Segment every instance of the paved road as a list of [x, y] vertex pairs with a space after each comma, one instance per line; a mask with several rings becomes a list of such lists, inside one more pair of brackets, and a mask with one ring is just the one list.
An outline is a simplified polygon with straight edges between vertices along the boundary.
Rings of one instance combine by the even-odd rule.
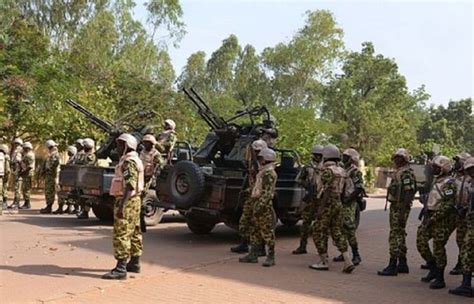
[[[231, 230], [220, 224], [210, 235], [200, 236], [191, 233], [179, 215], [167, 214], [163, 223], [149, 230], [144, 236], [145, 248], [143, 271], [140, 275], [132, 275], [127, 281], [113, 282], [101, 280], [100, 276], [113, 267], [111, 239], [111, 226], [104, 225], [94, 218], [83, 222], [71, 216], [40, 215], [34, 210], [0, 215], [0, 296], [2, 303], [44, 302], [49, 303], [262, 303], [466, 303], [473, 304], [472, 300], [448, 295], [447, 289], [433, 291], [418, 279], [426, 273], [418, 268], [421, 261], [415, 247], [415, 236], [418, 209], [414, 209], [409, 224], [409, 254], [410, 274], [387, 278], [378, 277], [375, 272], [384, 267], [387, 262], [388, 213], [383, 211], [383, 200], [370, 198], [368, 210], [363, 213], [362, 222], [358, 234], [363, 262], [351, 276], [341, 273], [342, 265], [333, 263], [329, 272], [317, 272], [307, 267], [316, 260], [314, 246], [310, 246], [310, 255], [294, 256], [289, 253], [298, 245], [298, 228], [279, 227], [277, 233], [277, 267], [264, 268], [257, 264], [243, 265], [237, 262], [237, 256], [229, 252], [229, 247], [237, 241], [237, 235]], [[457, 251], [452, 236], [448, 250], [450, 268], [455, 262]], [[447, 283], [449, 287], [457, 286], [461, 278], [447, 275]], [[34, 209], [42, 207], [41, 196], [35, 195], [33, 202]], [[331, 245], [330, 253], [333, 257], [337, 253]]]

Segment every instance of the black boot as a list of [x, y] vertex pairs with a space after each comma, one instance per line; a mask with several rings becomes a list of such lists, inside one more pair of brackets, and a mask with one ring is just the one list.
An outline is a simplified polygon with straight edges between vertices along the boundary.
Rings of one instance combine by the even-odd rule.
[[429, 270], [430, 269], [428, 264], [426, 262], [425, 264], [421, 264], [420, 267], [420, 269], [427, 270]]
[[126, 259], [121, 259], [117, 261], [117, 263], [116, 267], [109, 272], [103, 275], [101, 279], [116, 280], [120, 280], [125, 279], [127, 278]]
[[398, 263], [398, 273], [403, 273], [408, 274], [409, 272], [409, 268], [408, 266], [406, 257], [400, 257]]
[[449, 292], [451, 294], [468, 297], [474, 297], [474, 295], [471, 283], [472, 278], [472, 274], [470, 273], [464, 273], [463, 275], [463, 279], [462, 284], [458, 287], [454, 289], [450, 289]]
[[77, 215], [78, 214], [80, 213], [80, 206], [78, 204], [74, 204], [74, 208], [72, 212], [72, 213]]
[[6, 198], [3, 198], [2, 207], [3, 211], [4, 210], [8, 209], [7, 200]]
[[239, 258], [239, 262], [242, 263], [258, 263], [258, 257], [257, 255], [255, 246], [250, 246], [249, 251], [249, 253], [243, 257]]
[[352, 252], [353, 256], [352, 259], [352, 263], [356, 266], [360, 264], [362, 260], [361, 261], [361, 257], [358, 251], [358, 249], [359, 248], [356, 247], [352, 248]]
[[51, 213], [55, 214], [62, 214], [64, 213], [63, 206], [64, 205], [59, 205], [57, 209]]
[[458, 257], [458, 259], [457, 263], [453, 269], [448, 273], [451, 275], [459, 275], [463, 274], [462, 269], [462, 265], [460, 259], [460, 257]]
[[67, 210], [66, 208], [65, 213], [70, 214], [74, 214], [73, 206], [70, 204], [67, 205]]
[[344, 258], [342, 254], [341, 255], [334, 257], [333, 260], [335, 262], [344, 262]]
[[127, 264], [126, 269], [128, 272], [139, 273], [141, 272], [141, 266], [139, 260], [139, 256], [132, 256], [130, 260]]
[[25, 199], [23, 206], [22, 206], [18, 208], [24, 210], [28, 209], [31, 209], [30, 201]]
[[266, 248], [265, 247], [265, 243], [261, 243], [261, 244], [257, 246], [256, 251], [257, 257], [262, 257], [267, 256]]
[[427, 283], [428, 283], [435, 279], [436, 277], [436, 265], [434, 262], [430, 261], [426, 263], [429, 269], [429, 274], [428, 272], [427, 276], [421, 278], [421, 281]]
[[52, 206], [48, 204], [45, 208], [40, 209], [40, 213], [43, 214], [51, 214], [52, 212]]
[[431, 289], [441, 289], [445, 287], [446, 287], [445, 281], [444, 278], [444, 268], [436, 268], [436, 277], [434, 281], [432, 282], [431, 283], [429, 287]]
[[292, 251], [292, 254], [296, 255], [305, 254], [307, 253], [307, 249], [306, 248], [307, 244], [307, 240], [305, 240], [301, 239], [300, 244], [298, 248]]
[[236, 246], [230, 248], [231, 252], [238, 253], [247, 253], [249, 251], [248, 244], [247, 240], [246, 239], [242, 239], [242, 241]]
[[397, 276], [398, 272], [397, 263], [397, 259], [395, 259], [391, 258], [387, 267], [381, 271], [378, 271], [378, 275], [383, 276]]
[[275, 248], [273, 247], [269, 247], [268, 254], [265, 261], [262, 264], [262, 266], [266, 267], [270, 267], [275, 265]]
[[88, 219], [89, 217], [88, 211], [87, 213], [85, 210], [82, 210], [77, 216], [78, 219]]

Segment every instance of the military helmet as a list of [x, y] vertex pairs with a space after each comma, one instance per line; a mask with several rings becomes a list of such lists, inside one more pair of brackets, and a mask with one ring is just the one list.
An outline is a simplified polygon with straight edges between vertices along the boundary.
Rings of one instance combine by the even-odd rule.
[[360, 156], [360, 155], [355, 149], [351, 148], [344, 150], [343, 155], [345, 155], [350, 156], [351, 160], [356, 163], [359, 162]]
[[155, 136], [151, 134], [146, 134], [143, 138], [142, 142], [143, 140], [143, 142], [147, 141], [152, 143], [153, 145], [156, 144], [157, 141], [156, 140]]
[[258, 150], [260, 151], [268, 147], [267, 143], [263, 140], [262, 139], [258, 139], [258, 140], [253, 141], [251, 146], [253, 150]]
[[23, 143], [22, 147], [25, 149], [31, 149], [32, 151], [33, 147], [32, 144], [30, 143], [32, 142], [27, 142]]
[[23, 145], [24, 142], [23, 141], [21, 138], [15, 138], [14, 140], [14, 144]]
[[84, 140], [80, 138], [76, 140], [75, 144], [82, 146], [84, 146]]
[[453, 157], [453, 160], [458, 161], [461, 163], [461, 167], [468, 158], [472, 156], [469, 153], [465, 152], [460, 152], [462, 153], [459, 153]]
[[176, 123], [171, 119], [166, 119], [165, 121], [165, 125], [169, 125], [173, 131], [176, 127]]
[[83, 138], [83, 146], [88, 149], [93, 149], [95, 145], [95, 143], [93, 139], [89, 138], [85, 138], [84, 140]]
[[51, 140], [47, 140], [46, 143], [47, 148], [56, 147], [57, 145], [57, 143], [53, 140], [49, 139]]
[[123, 133], [118, 137], [116, 141], [118, 142], [120, 141], [124, 142], [127, 147], [133, 150], [136, 150], [138, 145], [137, 139], [132, 135], [128, 133]]
[[265, 148], [261, 150], [258, 156], [262, 157], [265, 161], [271, 162], [275, 162], [276, 160], [276, 154], [274, 150], [267, 148]]
[[338, 147], [334, 145], [331, 144], [324, 147], [322, 152], [324, 160], [331, 159], [340, 159], [340, 151]]
[[5, 144], [1, 144], [0, 147], [0, 151], [5, 152], [3, 153], [7, 154], [9, 153], [9, 149], [7, 145]]
[[312, 148], [312, 154], [322, 154], [323, 152], [324, 147], [321, 145], [314, 145]]
[[74, 156], [77, 152], [77, 148], [74, 146], [68, 146], [67, 148], [67, 152], [73, 154]]
[[474, 167], [474, 157], [469, 157], [469, 159], [468, 157], [464, 163], [464, 170], [468, 170], [470, 168]]
[[449, 173], [452, 169], [452, 164], [451, 160], [447, 157], [442, 155], [437, 155], [433, 160], [432, 165], [434, 165], [440, 167], [443, 173]]
[[409, 162], [410, 160], [410, 156], [407, 150], [403, 148], [398, 148], [395, 153], [392, 155], [392, 159], [393, 159], [397, 156], [399, 156], [403, 158], [406, 162]]

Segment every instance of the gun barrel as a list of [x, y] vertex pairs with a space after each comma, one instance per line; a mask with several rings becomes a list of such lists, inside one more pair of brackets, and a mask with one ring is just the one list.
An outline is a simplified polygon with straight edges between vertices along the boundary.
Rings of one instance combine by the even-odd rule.
[[216, 116], [209, 107], [196, 92], [192, 89], [190, 91], [185, 88], [184, 87], [183, 91], [189, 98], [191, 101], [197, 108], [200, 115], [213, 130], [220, 129], [225, 127], [225, 122], [220, 118]]
[[84, 107], [78, 103], [70, 99], [66, 99], [66, 103], [70, 106], [76, 110], [80, 112], [90, 121], [95, 125], [103, 130], [107, 132], [111, 132], [114, 128], [113, 124], [105, 120], [101, 119], [88, 110]]

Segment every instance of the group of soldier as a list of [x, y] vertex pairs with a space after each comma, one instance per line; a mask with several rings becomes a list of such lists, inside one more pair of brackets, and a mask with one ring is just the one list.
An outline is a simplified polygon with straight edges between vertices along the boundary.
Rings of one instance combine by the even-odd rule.
[[[329, 234], [341, 255], [332, 258], [334, 262], [344, 262], [343, 272], [351, 273], [362, 260], [359, 251], [356, 234], [356, 208], [365, 209], [365, 194], [363, 176], [358, 167], [360, 155], [355, 149], [347, 149], [341, 154], [339, 149], [333, 145], [323, 146], [317, 145], [312, 148], [312, 162], [302, 170], [297, 179], [306, 190], [305, 205], [302, 215], [302, 220], [300, 244], [292, 253], [296, 255], [307, 253], [307, 238], [312, 236], [319, 258], [317, 262], [308, 267], [317, 270], [329, 270], [328, 241]], [[474, 263], [474, 158], [466, 153], [460, 153], [452, 159], [441, 155], [436, 156], [429, 164], [435, 179], [426, 186], [428, 190], [425, 203], [422, 222], [417, 231], [417, 250], [427, 263], [420, 266], [430, 272], [420, 280], [429, 283], [431, 289], [445, 288], [444, 274], [447, 261], [445, 247], [452, 233], [456, 230], [456, 240], [459, 251], [458, 262], [450, 274], [463, 274], [462, 285], [448, 291], [452, 294], [470, 297], [474, 296], [471, 285]], [[247, 154], [249, 174], [243, 211], [239, 224], [240, 244], [231, 248], [232, 252], [248, 254], [238, 259], [243, 263], [257, 263], [260, 256], [266, 256], [263, 266], [275, 266], [275, 214], [272, 203], [276, 181], [275, 164], [276, 156], [264, 140], [260, 139], [252, 143]], [[390, 258], [388, 266], [377, 273], [381, 276], [395, 276], [400, 273], [410, 273], [407, 261], [406, 226], [417, 188], [415, 177], [410, 165], [410, 156], [407, 149], [397, 149], [392, 158], [395, 169], [387, 191], [387, 203], [390, 203], [389, 222], [389, 250]], [[251, 156], [258, 158], [258, 168], [254, 169]], [[352, 252], [352, 257], [347, 253], [350, 245]], [[432, 250], [428, 243], [432, 240]]]

